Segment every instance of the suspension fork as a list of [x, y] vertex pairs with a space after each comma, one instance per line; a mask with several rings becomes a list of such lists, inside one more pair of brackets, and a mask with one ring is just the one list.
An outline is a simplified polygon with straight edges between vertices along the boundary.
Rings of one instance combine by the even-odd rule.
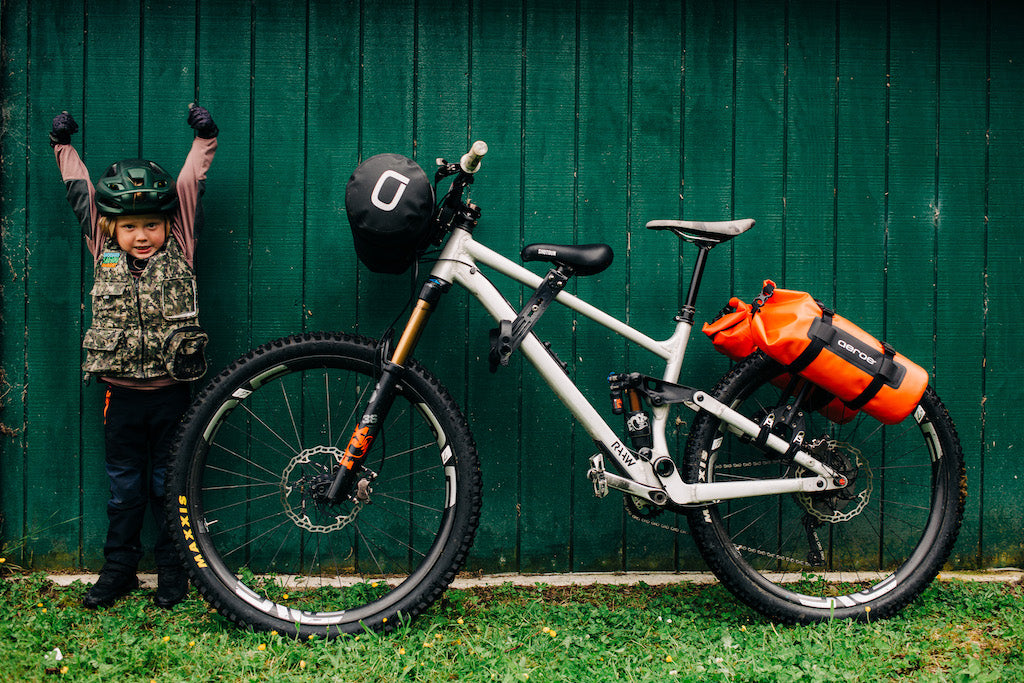
[[381, 374], [362, 416], [355, 428], [341, 459], [333, 480], [326, 497], [329, 504], [336, 504], [349, 496], [360, 473], [372, 443], [379, 433], [396, 395], [396, 388], [404, 371], [404, 365], [411, 356], [432, 313], [441, 297], [451, 287], [450, 283], [431, 277], [424, 283], [415, 306], [390, 359], [384, 359]]

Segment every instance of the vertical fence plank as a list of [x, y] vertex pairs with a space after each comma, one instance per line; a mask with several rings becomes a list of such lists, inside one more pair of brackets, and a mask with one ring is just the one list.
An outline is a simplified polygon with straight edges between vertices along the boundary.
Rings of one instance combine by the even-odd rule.
[[29, 83], [28, 32], [21, 29], [30, 25], [25, 4], [5, 3], [0, 8], [0, 28], [4, 47], [0, 84], [5, 110], [3, 130], [0, 134], [0, 308], [4, 334], [0, 337], [0, 472], [0, 545], [6, 556], [20, 564], [26, 559], [24, 540], [28, 530], [26, 515], [26, 408], [27, 376], [25, 362], [27, 319], [27, 265], [26, 236], [31, 218], [24, 207], [29, 175], [28, 140], [28, 87]]
[[[765, 278], [783, 278], [784, 216], [786, 192], [784, 169], [785, 155], [786, 38], [787, 34], [785, 3], [776, 1], [759, 4], [742, 4], [737, 11], [736, 103], [735, 148], [735, 188], [736, 218], [754, 218], [757, 222], [755, 228], [732, 242], [731, 288], [720, 292], [714, 303], [718, 306], [703, 312], [709, 317], [728, 301], [728, 293], [735, 293], [746, 302], [756, 296]], [[713, 253], [712, 268], [726, 268], [725, 253]]]
[[993, 2], [990, 29], [990, 102], [988, 220], [986, 239], [986, 299], [984, 404], [981, 557], [982, 566], [1015, 566], [1024, 559], [1019, 523], [1023, 505], [1017, 456], [1023, 447], [1017, 405], [1024, 378], [1024, 369], [1018, 361], [1019, 341], [1024, 335], [1019, 303], [1024, 270], [1024, 254], [1021, 249], [1022, 229], [1020, 142], [1024, 137], [1024, 110], [1020, 105], [1024, 98], [1024, 47], [1020, 40], [1024, 27], [1024, 10], [1007, 3]]
[[834, 298], [832, 291], [835, 253], [835, 117], [836, 105], [835, 58], [836, 8], [833, 3], [793, 3], [790, 7], [788, 31], [789, 45], [787, 64], [786, 187], [784, 286], [795, 289], [805, 289], [826, 300]]
[[[729, 220], [736, 217], [733, 197], [735, 101], [735, 20], [733, 4], [700, 1], [686, 4], [684, 36], [683, 131], [683, 165], [682, 218], [703, 221]], [[721, 308], [723, 293], [731, 291], [730, 264], [732, 245], [714, 249], [709, 258], [709, 267], [703, 280], [697, 310], [710, 313]], [[711, 366], [721, 369], [718, 355], [709, 345], [694, 343], [689, 347], [681, 381], [707, 387], [714, 379], [702, 369]], [[696, 251], [692, 246], [681, 246], [680, 288], [683, 292], [688, 285]]]
[[[31, 312], [26, 321], [26, 372], [28, 376], [26, 442], [27, 531], [40, 533], [34, 551], [51, 557], [59, 564], [77, 564], [80, 560], [82, 502], [93, 484], [96, 472], [103, 473], [102, 458], [91, 457], [81, 442], [79, 415], [89, 427], [98, 421], [98, 413], [82, 413], [79, 345], [81, 340], [83, 267], [86, 282], [91, 282], [91, 260], [83, 250], [80, 227], [64, 199], [64, 189], [47, 139], [52, 117], [65, 108], [82, 123], [78, 100], [81, 94], [83, 13], [80, 7], [54, 17], [52, 11], [36, 3], [30, 4], [29, 26], [33, 28], [28, 63], [30, 67], [28, 97], [33, 106], [28, 115], [27, 142], [29, 169], [25, 204], [30, 223], [27, 231], [26, 300]], [[81, 133], [72, 140], [81, 151], [84, 137]]]
[[349, 1], [332, 3], [309, 2], [308, 61], [308, 81], [306, 119], [305, 201], [306, 209], [305, 242], [304, 303], [305, 328], [312, 330], [353, 330], [356, 323], [355, 289], [357, 260], [350, 247], [351, 239], [344, 204], [345, 184], [358, 163], [359, 119], [359, 2]]
[[891, 71], [888, 173], [888, 227], [885, 338], [905, 354], [926, 366], [932, 365], [934, 322], [936, 188], [937, 78], [937, 12], [933, 2], [910, 9], [893, 8], [890, 43]]
[[252, 287], [253, 307], [251, 316], [255, 341], [262, 341], [297, 332], [302, 328], [305, 204], [305, 162], [306, 16], [289, 5], [270, 1], [256, 4], [254, 14], [254, 73], [252, 150], [253, 180]]
[[885, 38], [888, 28], [888, 13], [886, 0], [874, 0], [860, 3], [841, 3], [838, 12], [837, 153], [836, 236], [837, 258], [835, 272], [835, 306], [844, 316], [877, 335], [882, 335], [884, 310], [886, 173], [888, 82], [888, 47]]
[[219, 128], [218, 147], [207, 178], [203, 204], [205, 222], [196, 253], [196, 267], [199, 286], [201, 319], [210, 336], [208, 351], [209, 373], [198, 384], [197, 389], [253, 344], [251, 316], [250, 267], [252, 204], [251, 139], [252, 9], [248, 3], [201, 3], [197, 14], [194, 88], [196, 101], [210, 111]]
[[[569, 243], [574, 239], [576, 145], [575, 102], [577, 23], [575, 6], [543, 7], [527, 4], [525, 13], [520, 13], [522, 43], [521, 75], [522, 104], [518, 112], [508, 117], [522, 130], [522, 143], [518, 159], [522, 199], [510, 201], [507, 210], [519, 214], [520, 234], [501, 236], [485, 233], [502, 252], [515, 260], [522, 245], [537, 242]], [[500, 369], [498, 375], [509, 374], [508, 380], [522, 382], [520, 435], [522, 466], [519, 476], [523, 513], [521, 533], [540, 533], [552, 556], [548, 562], [543, 561], [541, 543], [534, 541], [525, 546], [532, 556], [523, 560], [529, 566], [574, 570], [581, 555], [591, 552], [587, 544], [580, 545], [579, 521], [587, 516], [576, 484], [581, 465], [577, 444], [585, 438], [550, 392], [534, 389], [543, 385], [537, 373], [517, 353], [507, 369]], [[575, 368], [571, 318], [566, 311], [550, 307], [536, 328], [573, 373]], [[517, 292], [505, 286], [503, 292], [517, 310], [532, 295], [532, 291]], [[545, 273], [547, 264], [530, 265], [533, 272]], [[499, 126], [496, 110], [488, 115], [493, 127]], [[566, 479], [558, 481], [555, 471], [565, 472]], [[546, 502], [538, 505], [537, 496], [546, 497]], [[489, 191], [498, 202], [496, 187]]]
[[[628, 141], [628, 65], [629, 27], [628, 6], [618, 2], [581, 3], [579, 11], [579, 38], [578, 111], [579, 130], [577, 212], [577, 241], [581, 243], [608, 243], [618, 256], [605, 271], [596, 275], [576, 278], [576, 291], [585, 300], [597, 302], [605, 311], [621, 320], [626, 318], [628, 231]], [[608, 372], [620, 369], [626, 345], [622, 339], [587, 320], [577, 320], [573, 355], [579, 362], [575, 376], [576, 385], [611, 419], [607, 406], [597, 402], [606, 399]], [[589, 447], [585, 433], [578, 433], [578, 456], [576, 486], [578, 500], [593, 493], [591, 483], [582, 475]], [[595, 512], [610, 525], [621, 516], [616, 499], [599, 500], [600, 509]], [[630, 564], [623, 545], [631, 530], [631, 523], [616, 544], [623, 554], [623, 570]], [[603, 562], [611, 560], [606, 546]]]
[[983, 373], [983, 340], [985, 280], [983, 271], [985, 242], [987, 68], [986, 59], [988, 31], [987, 13], [948, 0], [940, 3], [938, 130], [937, 267], [936, 298], [935, 386], [954, 419], [964, 448], [968, 481], [968, 509], [955, 553], [959, 566], [970, 566], [978, 560], [981, 463], [978, 445], [982, 439]]
[[[682, 4], [667, 1], [648, 6], [632, 8], [632, 33], [629, 77], [631, 81], [629, 108], [628, 224], [629, 234], [628, 252], [615, 254], [629, 268], [622, 280], [627, 290], [627, 322], [657, 339], [667, 338], [674, 330], [673, 317], [680, 303], [679, 260], [683, 245], [672, 233], [645, 229], [648, 220], [679, 219], [682, 68]], [[676, 569], [678, 552], [692, 551], [692, 545], [665, 531], [627, 520], [627, 564], [628, 568]], [[628, 344], [624, 357], [609, 369], [643, 372], [658, 377], [662, 372], [654, 355]], [[673, 455], [682, 454], [687, 426], [670, 423], [669, 446]], [[623, 432], [623, 419], [612, 415], [607, 405], [598, 404], [613, 428]], [[663, 515], [658, 520], [683, 525], [686, 519], [678, 515]], [[615, 501], [604, 500], [605, 514], [610, 514]], [[681, 408], [679, 414], [683, 420], [689, 420], [688, 410]], [[580, 467], [575, 476], [583, 475]]]

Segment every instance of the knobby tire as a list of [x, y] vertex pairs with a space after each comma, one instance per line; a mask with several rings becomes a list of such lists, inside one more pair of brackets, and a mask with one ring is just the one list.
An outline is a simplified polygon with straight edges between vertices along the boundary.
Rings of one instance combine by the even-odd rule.
[[251, 351], [224, 370], [196, 398], [177, 433], [174, 459], [168, 475], [168, 512], [171, 532], [192, 580], [205, 599], [231, 621], [244, 626], [299, 637], [328, 637], [370, 629], [387, 631], [423, 612], [445, 591], [466, 559], [479, 521], [481, 488], [477, 451], [465, 419], [447, 390], [414, 360], [407, 363], [394, 405], [370, 450], [357, 491], [364, 498], [327, 506], [322, 497], [379, 375], [376, 342], [350, 335], [304, 334], [276, 340]]
[[[730, 591], [765, 616], [792, 624], [836, 618], [867, 620], [889, 617], [913, 600], [931, 583], [951, 553], [963, 515], [966, 486], [962, 451], [954, 425], [934, 390], [929, 386], [914, 413], [898, 424], [885, 426], [862, 412], [847, 424], [839, 424], [817, 412], [807, 411], [805, 449], [850, 478], [847, 488], [811, 494], [756, 497], [719, 502], [687, 511], [691, 532], [707, 565]], [[805, 475], [784, 457], [758, 449], [750, 438], [735, 435], [710, 413], [702, 413], [694, 420], [684, 458], [684, 474], [690, 482], [740, 481]], [[719, 382], [713, 393], [718, 400], [760, 423], [766, 412], [780, 403], [783, 368], [759, 352], [741, 362]]]

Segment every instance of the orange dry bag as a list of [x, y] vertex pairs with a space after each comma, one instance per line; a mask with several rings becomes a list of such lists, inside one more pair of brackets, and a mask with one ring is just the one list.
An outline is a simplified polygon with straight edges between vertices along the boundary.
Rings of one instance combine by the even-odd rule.
[[740, 300], [736, 297], [732, 297], [726, 307], [722, 309], [713, 321], [703, 325], [702, 330], [711, 340], [715, 349], [733, 360], [741, 360], [757, 350], [750, 328], [751, 305]]
[[866, 412], [885, 424], [894, 424], [903, 420], [918, 404], [928, 384], [928, 375], [925, 370], [853, 324], [820, 304], [808, 293], [777, 288], [772, 281], [766, 279], [762, 295], [754, 302], [750, 325], [754, 343], [770, 357], [786, 366], [789, 371], [834, 394], [850, 408]]
[[[703, 324], [702, 330], [711, 340], [715, 349], [735, 361], [741, 360], [758, 350], [750, 326], [752, 306], [733, 296], [726, 307], [722, 309], [712, 322]], [[808, 407], [821, 413], [834, 422], [843, 424], [853, 419], [859, 411], [850, 408], [837, 398], [822, 389], [816, 388], [808, 397]], [[788, 388], [793, 378], [793, 374], [783, 373], [772, 380], [772, 384], [780, 388]], [[792, 389], [800, 388], [797, 383]]]

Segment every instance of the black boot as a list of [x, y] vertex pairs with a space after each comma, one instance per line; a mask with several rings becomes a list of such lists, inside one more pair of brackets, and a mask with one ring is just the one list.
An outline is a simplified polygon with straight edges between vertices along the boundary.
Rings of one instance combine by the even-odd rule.
[[189, 584], [187, 573], [182, 567], [158, 567], [158, 587], [153, 601], [155, 605], [168, 610], [183, 600], [187, 593]]
[[134, 572], [120, 571], [106, 569], [101, 572], [97, 581], [88, 591], [83, 600], [83, 606], [91, 609], [109, 606], [139, 587], [138, 579]]

